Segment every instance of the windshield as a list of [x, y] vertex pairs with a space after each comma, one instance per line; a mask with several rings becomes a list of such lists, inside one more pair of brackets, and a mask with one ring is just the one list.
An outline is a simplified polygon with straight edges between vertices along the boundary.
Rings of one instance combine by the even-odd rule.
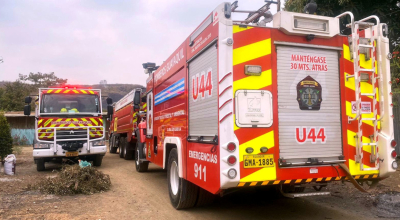
[[66, 114], [85, 113], [100, 113], [99, 100], [98, 95], [80, 94], [43, 94], [40, 109], [40, 113], [62, 113]]

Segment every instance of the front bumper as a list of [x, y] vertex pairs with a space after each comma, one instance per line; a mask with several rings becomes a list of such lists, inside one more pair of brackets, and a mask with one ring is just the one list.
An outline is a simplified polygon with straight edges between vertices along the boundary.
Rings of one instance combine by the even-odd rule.
[[[55, 151], [53, 146], [49, 149], [34, 149], [33, 152], [33, 156], [34, 158], [38, 158], [53, 157], [51, 158], [58, 157], [65, 157], [65, 155], [66, 151], [62, 149], [62, 145], [57, 144], [56, 151]], [[104, 144], [104, 146], [91, 146], [90, 149], [90, 153], [87, 149], [86, 143], [83, 147], [78, 150], [79, 154], [79, 156], [92, 155], [105, 155], [107, 148]]]

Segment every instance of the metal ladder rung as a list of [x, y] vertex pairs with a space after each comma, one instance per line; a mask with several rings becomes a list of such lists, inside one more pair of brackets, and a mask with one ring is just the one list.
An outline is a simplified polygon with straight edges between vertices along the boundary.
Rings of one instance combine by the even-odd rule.
[[359, 47], [369, 48], [373, 48], [373, 46], [371, 45], [359, 44]]
[[358, 71], [363, 72], [375, 72], [375, 69], [361, 69]]
[[378, 144], [376, 143], [363, 143], [363, 146], [375, 146]]
[[377, 119], [373, 118], [362, 118], [362, 121], [374, 121]]
[[362, 96], [375, 96], [375, 94], [373, 93], [361, 93]]

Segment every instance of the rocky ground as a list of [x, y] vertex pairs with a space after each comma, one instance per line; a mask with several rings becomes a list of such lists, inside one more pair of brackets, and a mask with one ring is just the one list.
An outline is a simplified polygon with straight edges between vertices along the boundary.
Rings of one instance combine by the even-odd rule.
[[282, 197], [272, 188], [248, 188], [217, 199], [211, 206], [180, 211], [176, 211], [170, 204], [167, 188], [167, 181], [166, 172], [155, 166], [151, 165], [148, 173], [136, 173], [133, 161], [121, 160], [117, 154], [107, 154], [103, 161], [103, 165], [98, 169], [111, 176], [112, 187], [110, 191], [92, 195], [58, 196], [42, 194], [36, 191], [30, 191], [26, 189], [27, 185], [34, 183], [40, 178], [52, 176], [59, 170], [61, 164], [52, 164], [46, 163], [46, 172], [37, 172], [32, 157], [32, 147], [25, 147], [20, 155], [17, 155], [17, 176], [6, 176], [0, 171], [0, 219], [151, 219], [281, 219], [376, 219], [380, 218], [391, 219], [400, 218], [400, 170], [389, 178], [380, 182], [377, 187], [368, 194], [361, 193], [349, 183], [336, 182], [327, 186], [332, 196], [325, 196], [291, 199]]

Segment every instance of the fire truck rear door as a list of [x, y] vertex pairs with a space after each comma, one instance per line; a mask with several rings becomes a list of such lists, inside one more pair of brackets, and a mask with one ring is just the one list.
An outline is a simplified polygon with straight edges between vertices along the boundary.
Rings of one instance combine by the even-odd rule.
[[277, 46], [277, 60], [278, 104], [279, 140], [280, 158], [289, 162], [301, 164], [308, 161], [336, 161], [340, 159], [342, 155], [341, 113], [338, 53], [336, 50], [288, 46]]

